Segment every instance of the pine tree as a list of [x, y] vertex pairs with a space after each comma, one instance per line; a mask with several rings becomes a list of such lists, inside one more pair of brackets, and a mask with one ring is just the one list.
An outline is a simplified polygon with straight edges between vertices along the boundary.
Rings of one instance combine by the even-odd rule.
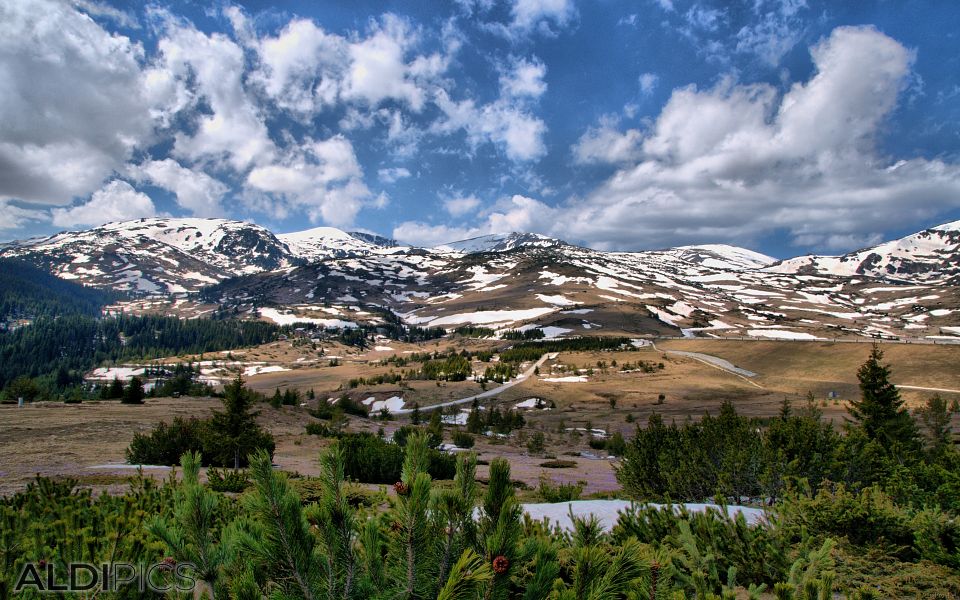
[[926, 401], [926, 405], [917, 411], [919, 417], [924, 427], [931, 456], [940, 458], [952, 445], [952, 433], [951, 424], [952, 414], [948, 407], [947, 402], [940, 395], [934, 395]]
[[856, 424], [863, 429], [869, 439], [881, 441], [889, 448], [894, 445], [909, 449], [915, 448], [918, 435], [916, 425], [905, 407], [896, 386], [890, 382], [890, 368], [882, 363], [883, 353], [875, 343], [867, 360], [859, 369], [857, 375], [860, 383], [861, 399], [851, 402], [850, 412]]
[[143, 404], [143, 401], [145, 394], [142, 380], [138, 377], [134, 375], [129, 382], [127, 387], [123, 391], [121, 401], [125, 404]]
[[250, 410], [256, 399], [255, 394], [244, 386], [243, 377], [239, 376], [225, 387], [222, 401], [225, 411], [216, 411], [210, 419], [208, 426], [208, 433], [204, 441], [204, 451], [209, 457], [212, 464], [223, 465], [233, 464], [233, 468], [237, 469], [246, 465], [248, 455], [259, 449], [264, 449], [272, 456], [275, 445], [273, 437], [256, 423], [255, 419], [258, 413]]

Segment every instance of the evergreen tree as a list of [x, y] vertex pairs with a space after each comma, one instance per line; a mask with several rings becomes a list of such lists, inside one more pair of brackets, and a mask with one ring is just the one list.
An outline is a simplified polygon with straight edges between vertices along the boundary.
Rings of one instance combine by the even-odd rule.
[[105, 399], [119, 399], [123, 397], [124, 391], [123, 383], [119, 379], [115, 377], [112, 381], [109, 387], [104, 388], [104, 392], [102, 396]]
[[892, 450], [894, 446], [904, 449], [912, 449], [916, 446], [918, 433], [915, 423], [905, 407], [896, 386], [890, 382], [890, 368], [882, 363], [883, 353], [875, 343], [867, 360], [859, 369], [857, 375], [860, 383], [861, 399], [851, 402], [850, 412], [855, 422], [866, 434], [869, 439], [879, 441]]
[[143, 404], [143, 400], [145, 395], [143, 383], [140, 377], [134, 376], [129, 382], [126, 388], [123, 389], [121, 401], [125, 404]]
[[941, 457], [952, 445], [952, 430], [951, 425], [952, 413], [948, 408], [947, 402], [940, 395], [934, 395], [926, 401], [926, 405], [917, 411], [920, 420], [924, 427], [930, 454], [935, 457]]
[[231, 383], [225, 386], [222, 400], [225, 410], [214, 413], [209, 422], [208, 427], [209, 434], [205, 436], [204, 450], [210, 457], [212, 464], [225, 465], [233, 464], [235, 470], [246, 465], [248, 455], [259, 449], [265, 450], [272, 456], [275, 445], [272, 435], [262, 429], [254, 420], [259, 413], [250, 410], [256, 399], [256, 395], [244, 386], [243, 378], [239, 375]]

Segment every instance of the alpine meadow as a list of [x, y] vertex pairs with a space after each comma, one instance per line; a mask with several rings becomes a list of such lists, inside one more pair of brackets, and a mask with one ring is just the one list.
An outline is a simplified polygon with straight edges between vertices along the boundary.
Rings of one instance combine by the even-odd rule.
[[0, 598], [258, 600], [839, 600], [960, 598], [960, 40], [960, 6], [947, 2], [784, 0], [458, 0], [451, 2], [0, 0]]

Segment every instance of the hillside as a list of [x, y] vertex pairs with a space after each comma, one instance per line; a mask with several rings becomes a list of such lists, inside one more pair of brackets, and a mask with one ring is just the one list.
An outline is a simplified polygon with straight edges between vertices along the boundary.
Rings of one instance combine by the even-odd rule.
[[144, 219], [12, 244], [0, 254], [21, 257], [65, 279], [157, 297], [199, 290], [207, 306], [190, 308], [204, 315], [220, 305], [250, 317], [288, 323], [300, 318], [333, 327], [351, 326], [371, 315], [362, 306], [391, 311], [410, 325], [446, 327], [474, 324], [496, 328], [541, 327], [549, 337], [620, 332], [638, 335], [810, 340], [860, 336], [948, 341], [960, 338], [960, 301], [954, 281], [960, 264], [958, 223], [944, 225], [840, 257], [810, 256], [781, 261], [743, 248], [726, 245], [698, 245], [643, 252], [601, 252], [533, 234], [519, 233], [486, 236], [425, 249], [397, 245], [393, 240], [326, 227], [277, 235], [253, 224], [213, 219]]

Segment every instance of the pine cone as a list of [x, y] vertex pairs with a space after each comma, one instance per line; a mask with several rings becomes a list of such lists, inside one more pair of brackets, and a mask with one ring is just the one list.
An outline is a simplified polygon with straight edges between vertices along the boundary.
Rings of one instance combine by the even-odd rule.
[[164, 557], [161, 562], [161, 569], [166, 570], [172, 571], [175, 567], [177, 563], [173, 557]]
[[392, 531], [397, 532], [401, 531], [403, 527], [403, 525], [398, 521], [393, 521], [390, 527]]
[[492, 565], [495, 573], [500, 575], [505, 574], [508, 570], [510, 565], [510, 561], [504, 555], [499, 555], [493, 559]]
[[397, 481], [393, 486], [396, 493], [400, 496], [406, 496], [409, 492], [409, 486], [405, 483], [401, 481]]

